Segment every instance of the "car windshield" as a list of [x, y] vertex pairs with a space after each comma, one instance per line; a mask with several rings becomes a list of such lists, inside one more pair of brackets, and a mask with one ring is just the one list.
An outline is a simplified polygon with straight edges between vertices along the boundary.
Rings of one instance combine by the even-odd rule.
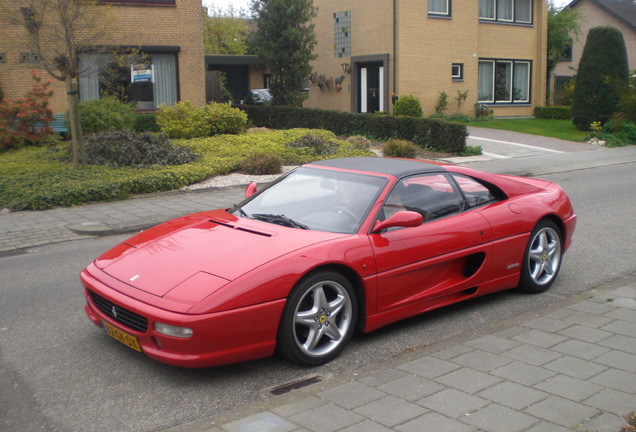
[[255, 196], [250, 197], [231, 211], [236, 215], [295, 228], [341, 233], [353, 233], [357, 231], [374, 203], [387, 182], [386, 178], [376, 176], [313, 168], [301, 167]]

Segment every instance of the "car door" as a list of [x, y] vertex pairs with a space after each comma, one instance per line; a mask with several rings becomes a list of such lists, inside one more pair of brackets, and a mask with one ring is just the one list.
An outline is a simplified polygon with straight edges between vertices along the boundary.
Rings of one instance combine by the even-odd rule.
[[474, 286], [473, 277], [491, 249], [492, 234], [489, 224], [480, 212], [471, 210], [453, 180], [445, 173], [433, 173], [405, 178], [396, 184], [385, 201], [385, 205], [379, 216], [381, 220], [396, 211], [403, 210], [417, 211], [423, 215], [424, 223], [418, 227], [402, 228], [370, 234], [370, 240], [375, 255], [377, 270], [377, 313], [419, 302], [443, 302], [456, 293]]

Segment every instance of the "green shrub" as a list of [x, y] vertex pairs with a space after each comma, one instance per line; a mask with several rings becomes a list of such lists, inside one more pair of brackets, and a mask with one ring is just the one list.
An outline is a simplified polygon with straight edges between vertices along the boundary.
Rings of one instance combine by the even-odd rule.
[[183, 101], [171, 106], [161, 105], [156, 114], [156, 121], [161, 131], [171, 138], [192, 138], [209, 136], [209, 126], [205, 120], [202, 110], [196, 108], [188, 101]]
[[568, 120], [572, 118], [572, 111], [570, 107], [566, 106], [536, 106], [533, 113], [535, 118], [552, 119]]
[[238, 134], [242, 132], [246, 129], [247, 119], [247, 114], [239, 109], [231, 107], [230, 105], [219, 103], [211, 102], [206, 105], [203, 108], [204, 117], [210, 126], [210, 131], [209, 135], [228, 134]]
[[399, 98], [396, 102], [394, 106], [394, 115], [399, 116], [403, 116], [419, 118], [423, 116], [423, 111], [419, 99], [416, 98], [410, 95], [406, 95]]
[[636, 125], [630, 121], [626, 119], [625, 115], [619, 113], [604, 125], [601, 137], [602, 139], [606, 140], [609, 146], [622, 146], [636, 144]]
[[133, 130], [137, 132], [159, 132], [160, 129], [156, 121], [156, 113], [136, 113], [135, 116], [135, 120]]
[[[108, 96], [100, 99], [84, 101], [80, 102], [80, 119], [83, 133], [88, 135], [101, 132], [125, 129], [132, 129], [135, 122], [135, 116], [132, 105], [122, 102], [114, 96]], [[67, 119], [67, 126], [69, 122]], [[68, 118], [68, 112], [66, 117]]]
[[384, 155], [386, 157], [409, 158], [414, 158], [417, 154], [417, 146], [412, 142], [406, 140], [392, 139], [386, 142], [383, 149]]
[[260, 175], [277, 174], [281, 172], [283, 160], [279, 155], [273, 153], [263, 152], [257, 152], [246, 157], [241, 164], [240, 171], [247, 174]]
[[445, 91], [441, 91], [440, 93], [439, 91], [439, 96], [438, 103], [435, 108], [436, 113], [442, 116], [448, 107], [448, 95]]
[[154, 134], [149, 132], [139, 133], [128, 130], [102, 132], [98, 134], [90, 135], [85, 138], [85, 147], [86, 157], [89, 164], [119, 167], [127, 166], [138, 167], [157, 165], [179, 165], [191, 162], [197, 157], [190, 149], [173, 145], [165, 134]]
[[250, 122], [256, 127], [264, 127], [274, 129], [288, 129], [297, 128], [320, 129], [330, 131], [339, 136], [363, 135], [378, 140], [384, 140], [395, 138], [410, 140], [420, 147], [442, 152], [460, 154], [466, 145], [467, 129], [463, 124], [451, 123], [436, 119], [389, 116], [374, 116], [366, 114], [357, 114], [340, 111], [303, 108], [271, 106], [249, 106], [245, 105], [240, 108], [248, 113]]
[[309, 134], [301, 137], [292, 142], [285, 144], [289, 147], [296, 149], [302, 149], [311, 154], [314, 154], [320, 156], [326, 156], [334, 154], [338, 148], [338, 144], [332, 140], [323, 136], [313, 134]]
[[622, 33], [614, 27], [593, 27], [589, 32], [579, 65], [572, 103], [572, 117], [575, 127], [579, 130], [587, 130], [592, 122], [599, 121], [604, 124], [617, 111], [621, 93], [626, 91], [629, 74], [627, 55], [625, 43]]
[[89, 201], [123, 199], [133, 194], [147, 193], [178, 189], [214, 176], [227, 174], [239, 169], [242, 162], [248, 155], [260, 152], [279, 154], [285, 165], [297, 165], [324, 158], [284, 145], [306, 135], [312, 134], [328, 137], [339, 143], [338, 151], [329, 157], [375, 156], [370, 150], [355, 149], [344, 141], [339, 141], [331, 131], [300, 129], [268, 131], [183, 140], [175, 143], [187, 147], [200, 157], [188, 164], [174, 165], [117, 168], [101, 165], [89, 165], [84, 170], [75, 170], [69, 161], [64, 144], [52, 148], [28, 147], [0, 154], [0, 208], [9, 208], [15, 211], [28, 209], [37, 210], [63, 206], [72, 206]]
[[221, 134], [237, 134], [245, 130], [247, 122], [247, 115], [242, 111], [229, 105], [212, 102], [200, 108], [195, 108], [188, 100], [172, 106], [161, 106], [156, 117], [156, 121], [162, 131], [172, 138], [188, 138], [203, 137]]

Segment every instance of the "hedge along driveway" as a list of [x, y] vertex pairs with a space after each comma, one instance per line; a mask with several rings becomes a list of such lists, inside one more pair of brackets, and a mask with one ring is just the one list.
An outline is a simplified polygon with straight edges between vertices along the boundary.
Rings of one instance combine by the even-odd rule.
[[[90, 201], [117, 200], [125, 199], [134, 194], [157, 192], [178, 189], [187, 185], [199, 182], [211, 177], [236, 171], [245, 157], [256, 152], [271, 152], [281, 156], [285, 164], [295, 165], [326, 158], [361, 156], [373, 156], [369, 150], [355, 148], [348, 143], [336, 139], [332, 132], [306, 129], [293, 129], [281, 131], [256, 131], [238, 135], [221, 135], [213, 137], [184, 140], [173, 140], [174, 144], [188, 147], [201, 157], [192, 163], [176, 166], [156, 166], [140, 168], [114, 168], [103, 166], [89, 166], [84, 170], [73, 170], [63, 145], [52, 148], [27, 148], [0, 154], [0, 208], [9, 208], [14, 211], [23, 210], [40, 210], [63, 206], [71, 206]], [[284, 145], [310, 133], [332, 139], [340, 145], [334, 154], [320, 155], [308, 149], [294, 149]]]

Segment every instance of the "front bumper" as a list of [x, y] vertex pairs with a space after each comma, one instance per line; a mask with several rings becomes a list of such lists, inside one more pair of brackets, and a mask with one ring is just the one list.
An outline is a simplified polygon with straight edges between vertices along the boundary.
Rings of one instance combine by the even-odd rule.
[[[270, 356], [274, 352], [279, 321], [285, 303], [284, 299], [227, 311], [196, 315], [172, 312], [140, 301], [122, 293], [106, 285], [85, 269], [80, 275], [86, 300], [85, 312], [92, 322], [103, 329], [106, 322], [129, 335], [136, 338], [143, 353], [155, 360], [175, 366], [196, 368], [221, 365]], [[171, 337], [155, 332], [153, 324], [158, 321], [169, 325], [189, 327], [193, 330], [193, 336], [188, 338]], [[147, 321], [145, 328], [119, 319], [124, 312], [130, 316], [141, 317]], [[115, 315], [96, 303], [95, 295], [115, 307]]]

